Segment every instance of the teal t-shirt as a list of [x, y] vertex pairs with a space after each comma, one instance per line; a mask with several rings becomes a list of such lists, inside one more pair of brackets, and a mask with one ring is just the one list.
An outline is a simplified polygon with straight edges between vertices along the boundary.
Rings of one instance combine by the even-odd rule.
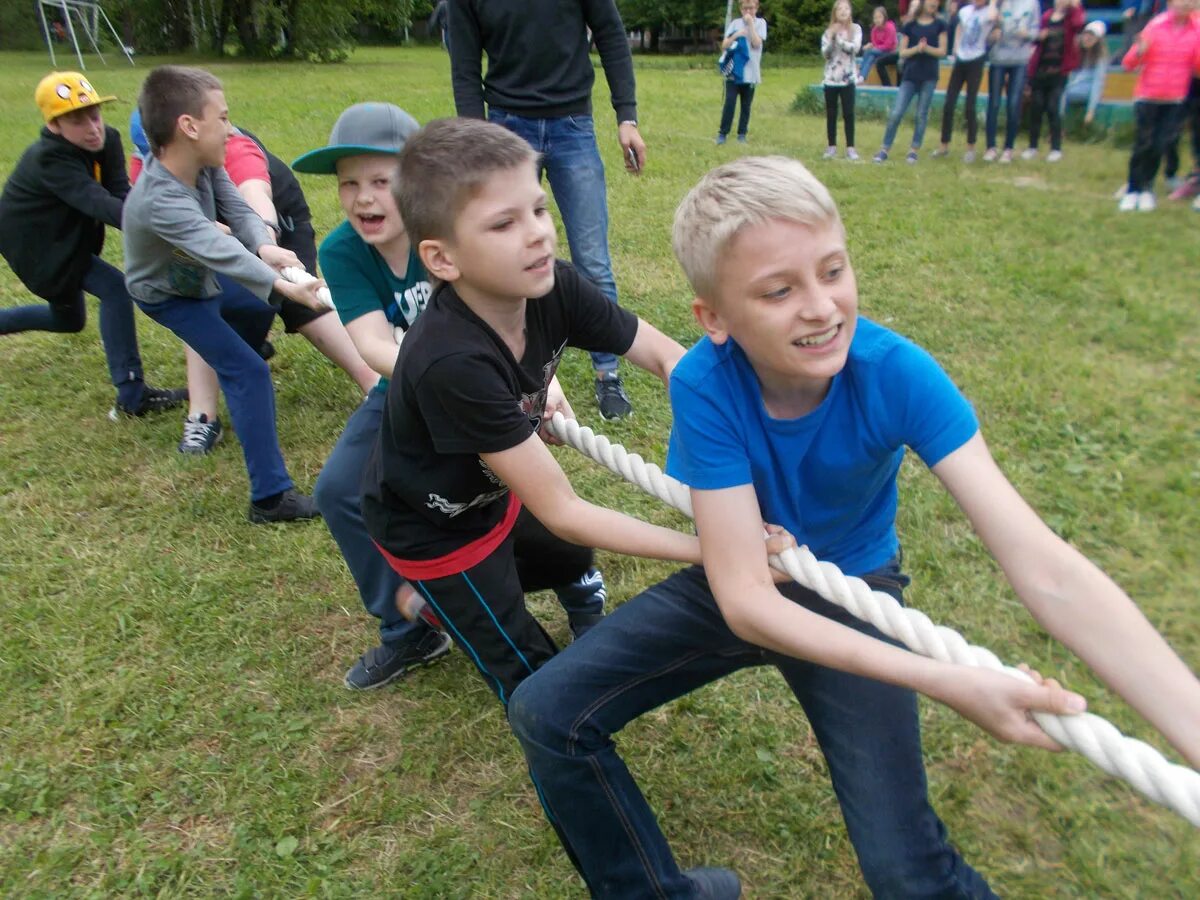
[[[407, 330], [426, 307], [431, 293], [428, 277], [415, 250], [411, 248], [404, 278], [396, 276], [378, 251], [362, 240], [348, 221], [344, 221], [324, 239], [318, 251], [320, 270], [330, 290], [336, 310], [344, 325], [365, 314], [382, 309], [389, 323]], [[375, 390], [385, 391], [388, 383], [384, 377]]]

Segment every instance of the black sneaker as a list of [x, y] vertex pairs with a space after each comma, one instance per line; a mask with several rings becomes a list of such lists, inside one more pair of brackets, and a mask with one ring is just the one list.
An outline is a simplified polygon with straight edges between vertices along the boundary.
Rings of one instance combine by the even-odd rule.
[[264, 340], [258, 351], [261, 358], [265, 361], [272, 359], [276, 352], [275, 347], [272, 342], [268, 340]]
[[277, 506], [269, 508], [251, 502], [248, 515], [249, 521], [255, 524], [272, 523], [317, 518], [319, 513], [312, 498], [297, 492], [293, 487], [284, 492]]
[[731, 870], [714, 867], [698, 867], [686, 870], [682, 873], [696, 888], [695, 896], [704, 900], [737, 900], [741, 895], [741, 884], [737, 875]]
[[361, 657], [344, 677], [344, 686], [352, 690], [368, 690], [385, 686], [415, 668], [430, 664], [449, 652], [451, 643], [449, 636], [443, 632], [425, 628], [420, 638], [398, 646], [382, 645], [373, 648]]
[[625, 391], [619, 374], [614, 372], [597, 377], [595, 384], [595, 395], [600, 414], [603, 419], [610, 421], [614, 421], [626, 418], [632, 414], [633, 408], [628, 396]]
[[219, 417], [210, 421], [205, 413], [194, 417], [185, 418], [183, 435], [177, 449], [181, 453], [191, 455], [208, 455], [223, 438], [223, 428]]
[[122, 417], [140, 418], [150, 413], [162, 412], [176, 408], [188, 401], [189, 396], [187, 388], [175, 389], [159, 389], [146, 384], [141, 399], [136, 407], [127, 407], [119, 403], [110, 410], [108, 416], [113, 421], [117, 421]]

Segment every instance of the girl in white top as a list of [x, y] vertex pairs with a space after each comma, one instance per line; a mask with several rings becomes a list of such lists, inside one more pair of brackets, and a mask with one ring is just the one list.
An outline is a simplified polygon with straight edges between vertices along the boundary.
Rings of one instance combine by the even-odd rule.
[[853, 21], [849, 0], [836, 0], [832, 8], [830, 24], [821, 37], [821, 53], [825, 60], [823, 80], [827, 125], [827, 148], [824, 154], [824, 159], [833, 159], [836, 155], [837, 101], [841, 101], [846, 142], [846, 159], [858, 160], [854, 137], [854, 111], [857, 74], [855, 59], [862, 45], [862, 28]]

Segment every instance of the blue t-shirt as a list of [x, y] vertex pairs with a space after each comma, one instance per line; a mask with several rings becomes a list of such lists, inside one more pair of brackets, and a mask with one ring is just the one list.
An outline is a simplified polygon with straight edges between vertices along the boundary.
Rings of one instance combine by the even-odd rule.
[[731, 340], [717, 346], [705, 337], [684, 355], [671, 375], [670, 392], [674, 418], [666, 472], [695, 489], [713, 490], [753, 484], [764, 521], [784, 526], [820, 559], [832, 562], [848, 574], [862, 575], [882, 566], [896, 554], [897, 473], [907, 445], [930, 467], [967, 442], [979, 430], [974, 410], [931, 355], [908, 340], [860, 316], [844, 369], [833, 378], [828, 394], [818, 408], [798, 419], [773, 419], [765, 409], [758, 380], [744, 352]]
[[[906, 59], [902, 68], [902, 80], [919, 83], [938, 79], [940, 58], [924, 53], [919, 53]], [[915, 48], [924, 37], [929, 47], [936, 49], [942, 34], [948, 31], [946, 21], [936, 17], [932, 22], [925, 24], [920, 23], [915, 19], [903, 26], [900, 32], [908, 37], [908, 48]]]
[[[348, 221], [344, 221], [325, 238], [318, 251], [320, 268], [330, 290], [336, 310], [342, 322], [346, 324], [370, 312], [382, 310], [390, 324], [407, 330], [425, 308], [432, 292], [426, 273], [415, 249], [410, 249], [407, 269], [404, 278], [397, 277], [377, 250], [361, 239]], [[381, 392], [386, 390], [388, 379], [382, 378], [375, 389]]]

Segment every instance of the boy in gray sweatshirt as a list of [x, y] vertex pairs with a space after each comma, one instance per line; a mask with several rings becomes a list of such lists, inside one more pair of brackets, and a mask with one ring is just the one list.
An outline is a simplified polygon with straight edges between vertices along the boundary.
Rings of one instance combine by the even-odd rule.
[[[171, 330], [201, 356], [217, 373], [246, 462], [251, 487], [250, 522], [259, 523], [312, 518], [317, 514], [311, 498], [295, 491], [278, 446], [273, 387], [268, 367], [258, 354], [275, 312], [265, 301], [273, 291], [316, 309], [322, 306], [316, 292], [323, 284], [294, 285], [277, 275], [277, 268], [301, 265], [294, 253], [279, 248], [264, 221], [247, 205], [222, 168], [231, 125], [221, 84], [213, 75], [198, 69], [165, 65], [149, 72], [138, 103], [153, 154], [125, 203], [123, 218], [126, 283], [132, 298], [148, 316]], [[220, 420], [187, 423], [215, 443], [221, 436]], [[219, 216], [229, 231], [215, 223]]]

